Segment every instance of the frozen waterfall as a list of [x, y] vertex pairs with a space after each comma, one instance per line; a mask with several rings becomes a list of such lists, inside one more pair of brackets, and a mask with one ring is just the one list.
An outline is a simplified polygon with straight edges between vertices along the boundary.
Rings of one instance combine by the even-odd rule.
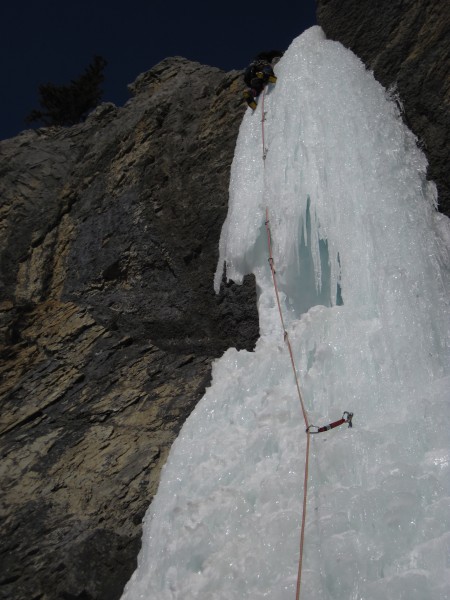
[[229, 212], [222, 231], [216, 288], [226, 260], [228, 277], [238, 282], [250, 271], [256, 275], [261, 336], [253, 353], [230, 349], [214, 364], [212, 384], [185, 424], [170, 453], [157, 494], [145, 517], [143, 543], [136, 571], [124, 590], [123, 600], [239, 600], [250, 599], [293, 600], [295, 595], [306, 435], [288, 354], [284, 343], [269, 268], [264, 222], [266, 205], [269, 209], [275, 262], [285, 318], [311, 423], [321, 425], [340, 418], [344, 410], [354, 411], [354, 429], [341, 428], [312, 437], [302, 594], [303, 600], [443, 600], [450, 597], [450, 448], [449, 405], [450, 396], [449, 219], [435, 211], [436, 187], [425, 179], [427, 163], [413, 136], [402, 123], [397, 104], [351, 52], [338, 43], [326, 40], [320, 28], [314, 27], [295, 39], [275, 69], [279, 80], [265, 95], [265, 167], [261, 136], [262, 100], [253, 114], [249, 108], [242, 122], [231, 173]]

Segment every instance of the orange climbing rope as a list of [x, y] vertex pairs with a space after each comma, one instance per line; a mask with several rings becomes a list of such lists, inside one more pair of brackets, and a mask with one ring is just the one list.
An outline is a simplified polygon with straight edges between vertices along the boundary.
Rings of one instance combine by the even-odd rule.
[[276, 274], [272, 252], [271, 234], [269, 224], [269, 214], [267, 206], [266, 209], [266, 220], [265, 222], [267, 234], [269, 256], [269, 260], [278, 308], [284, 336], [284, 339], [288, 347], [296, 385], [301, 407], [306, 428], [309, 429], [309, 422], [302, 395], [296, 370], [293, 352], [288, 333], [285, 327], [281, 306], [278, 287], [276, 278]]
[[262, 126], [262, 142], [263, 152], [262, 157], [264, 162], [267, 154], [267, 150], [265, 146], [265, 131], [264, 127], [265, 119], [265, 109], [264, 105], [266, 90], [266, 88], [264, 88], [262, 96], [262, 116], [261, 120]]
[[[302, 569], [306, 516], [309, 466], [310, 442], [308, 414], [305, 407], [297, 373], [293, 352], [288, 333], [285, 326], [280, 300], [272, 251], [272, 242], [269, 224], [269, 212], [266, 206], [266, 225], [269, 260], [278, 308], [285, 341], [288, 348], [296, 386], [302, 412], [306, 429], [306, 449], [304, 475], [302, 516], [300, 536], [300, 543], [298, 569], [296, 589], [296, 600], [300, 600]], [[265, 161], [267, 154], [267, 149], [265, 143], [265, 108], [264, 103], [265, 99], [266, 89], [264, 88], [262, 96], [262, 116], [261, 120], [262, 128], [262, 142], [263, 152], [262, 156], [265, 166]]]
[[[305, 424], [306, 438], [306, 445], [304, 475], [302, 516], [301, 525], [298, 569], [296, 589], [296, 600], [300, 600], [305, 527], [306, 519], [309, 465], [310, 445], [310, 435], [328, 431], [345, 423], [351, 428], [352, 426], [353, 413], [345, 411], [340, 419], [324, 426], [310, 425], [301, 390], [292, 348], [287, 330], [285, 326], [279, 294], [272, 250], [272, 241], [269, 223], [269, 210], [266, 206], [266, 219], [265, 223], [267, 234], [267, 239], [269, 258], [269, 263], [272, 275], [276, 299], [284, 336], [284, 340], [288, 348], [296, 386], [302, 412]], [[265, 142], [265, 122], [266, 114], [264, 105], [265, 99], [266, 89], [264, 88], [262, 96], [262, 116], [261, 120], [262, 128], [262, 143], [263, 151], [262, 155], [264, 167], [268, 151]]]
[[303, 416], [306, 428], [306, 450], [304, 474], [303, 497], [302, 519], [301, 523], [299, 559], [296, 592], [296, 600], [299, 600], [300, 596], [302, 569], [306, 516], [308, 481], [309, 463], [310, 445], [309, 424], [307, 412], [305, 407], [297, 373], [293, 352], [288, 333], [285, 327], [281, 306], [272, 251], [271, 235], [269, 224], [269, 215], [268, 208], [266, 208], [266, 223], [267, 237], [269, 256], [269, 260], [277, 303], [285, 341], [288, 348], [296, 386]]

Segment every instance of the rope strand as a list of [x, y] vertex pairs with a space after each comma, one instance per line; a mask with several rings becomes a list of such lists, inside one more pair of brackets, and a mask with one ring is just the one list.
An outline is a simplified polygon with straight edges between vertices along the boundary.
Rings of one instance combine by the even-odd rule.
[[261, 119], [262, 127], [262, 146], [263, 152], [262, 157], [264, 162], [265, 161], [267, 154], [267, 149], [265, 145], [265, 130], [264, 126], [265, 118], [266, 112], [265, 114], [265, 109], [264, 105], [265, 101], [266, 88], [264, 88], [262, 95], [262, 115]]
[[309, 465], [310, 445], [310, 437], [307, 433], [307, 441], [304, 474], [304, 489], [303, 500], [302, 517], [300, 538], [298, 570], [297, 577], [296, 594], [295, 599], [298, 600], [300, 599], [301, 582], [304, 544], [304, 539], [306, 519], [307, 498]]
[[[289, 353], [297, 391], [304, 420], [306, 429], [306, 444], [304, 474], [302, 514], [300, 534], [299, 555], [297, 579], [296, 592], [295, 600], [300, 600], [304, 543], [306, 519], [309, 465], [310, 449], [310, 434], [314, 434], [328, 431], [345, 423], [352, 427], [353, 412], [344, 411], [342, 418], [327, 425], [319, 427], [314, 425], [310, 425], [302, 394], [294, 358], [293, 351], [285, 324], [280, 299], [272, 250], [272, 239], [269, 224], [269, 210], [266, 206], [266, 219], [265, 223], [267, 234], [267, 241], [269, 257], [269, 261], [277, 304], [285, 341], [287, 345]], [[265, 170], [265, 160], [269, 149], [265, 146], [265, 122], [266, 114], [264, 105], [265, 101], [266, 88], [264, 88], [262, 96], [262, 119], [261, 117], [263, 156], [264, 172]]]
[[[266, 209], [266, 221], [267, 239], [269, 255], [269, 263], [271, 270], [275, 293], [277, 304], [284, 335], [284, 339], [288, 348], [296, 386], [302, 412], [306, 428], [308, 430], [310, 426], [302, 394], [295, 364], [294, 356], [288, 333], [285, 327], [282, 311], [273, 259], [271, 235], [269, 224], [269, 214], [267, 206]], [[296, 600], [300, 599], [301, 582], [304, 544], [304, 538], [306, 518], [308, 483], [310, 444], [310, 437], [307, 431], [307, 440], [304, 473], [303, 500], [302, 516], [300, 538], [299, 557], [296, 592]]]
[[[266, 219], [265, 223], [267, 232], [267, 238], [269, 257], [269, 263], [271, 270], [277, 304], [285, 342], [287, 343], [298, 395], [307, 433], [306, 438], [307, 438], [304, 473], [303, 498], [302, 515], [300, 535], [299, 557], [295, 600], [300, 600], [303, 557], [307, 502], [308, 482], [310, 447], [309, 424], [307, 412], [305, 407], [295, 364], [294, 356], [288, 333], [285, 326], [280, 300], [272, 251], [272, 242], [269, 224], [269, 214], [268, 207], [266, 207]], [[261, 123], [262, 133], [262, 156], [265, 168], [265, 161], [267, 154], [267, 149], [265, 145], [265, 100], [266, 88], [264, 88], [262, 96], [262, 103], [261, 107], [262, 111]]]

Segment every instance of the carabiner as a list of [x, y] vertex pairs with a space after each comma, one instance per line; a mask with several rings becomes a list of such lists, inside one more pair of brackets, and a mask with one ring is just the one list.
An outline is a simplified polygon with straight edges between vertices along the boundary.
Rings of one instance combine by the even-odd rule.
[[[342, 417], [346, 423], [348, 423], [349, 428], [352, 428], [352, 422], [353, 414], [352, 412], [344, 411]], [[346, 414], [347, 416], [347, 417], [345, 416]]]
[[[309, 425], [305, 431], [310, 434], [315, 434], [319, 433], [319, 427], [315, 425]], [[316, 431], [312, 431], [311, 428], [314, 428], [315, 430]]]

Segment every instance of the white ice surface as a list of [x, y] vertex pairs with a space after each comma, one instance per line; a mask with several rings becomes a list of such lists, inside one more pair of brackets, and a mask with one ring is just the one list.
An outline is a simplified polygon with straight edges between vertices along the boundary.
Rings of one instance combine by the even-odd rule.
[[216, 286], [221, 280], [223, 261], [227, 263], [227, 276], [237, 281], [252, 271], [257, 279], [261, 336], [253, 353], [230, 349], [214, 364], [212, 384], [183, 427], [172, 449], [156, 496], [145, 517], [142, 548], [137, 569], [124, 591], [123, 600], [235, 600], [252, 599], [291, 600], [295, 597], [304, 456], [306, 436], [287, 351], [284, 344], [268, 264], [263, 212], [269, 207], [276, 268], [291, 342], [311, 423], [324, 424], [340, 417], [344, 410], [355, 411], [354, 429], [341, 428], [312, 437], [302, 598], [318, 600], [444, 600], [450, 598], [450, 449], [449, 406], [450, 397], [449, 220], [435, 211], [436, 187], [425, 179], [427, 162], [403, 123], [396, 104], [360, 61], [340, 44], [325, 39], [320, 27], [314, 27], [295, 39], [275, 70], [279, 80], [265, 95], [267, 160], [263, 166], [261, 134], [261, 98], [255, 114], [248, 110], [242, 122], [231, 173], [229, 213], [222, 232]]

